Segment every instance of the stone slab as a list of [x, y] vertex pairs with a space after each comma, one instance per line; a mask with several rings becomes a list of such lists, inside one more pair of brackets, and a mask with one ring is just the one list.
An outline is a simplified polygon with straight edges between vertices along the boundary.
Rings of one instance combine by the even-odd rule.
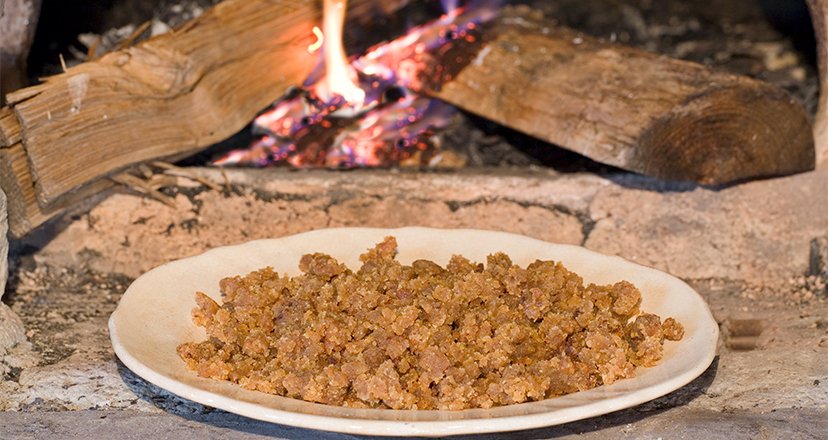
[[672, 394], [627, 411], [551, 429], [512, 434], [503, 438], [543, 438], [581, 434], [589, 438], [819, 438], [828, 412], [828, 302], [813, 244], [828, 234], [828, 206], [820, 202], [824, 188], [828, 187], [828, 172], [818, 172], [716, 190], [656, 182], [642, 178], [584, 175], [556, 175], [543, 172], [474, 174], [343, 173], [264, 171], [227, 171], [227, 182], [217, 170], [198, 170], [200, 174], [227, 186], [225, 192], [207, 191], [183, 179], [171, 193], [177, 202], [175, 209], [137, 196], [118, 194], [107, 199], [90, 212], [53, 225], [17, 248], [38, 249], [15, 257], [13, 281], [6, 300], [25, 323], [28, 341], [0, 359], [4, 366], [0, 390], [0, 438], [40, 438], [49, 431], [61, 438], [89, 437], [94, 429], [111, 429], [105, 437], [256, 438], [347, 438], [249, 421], [173, 396], [137, 377], [115, 360], [105, 323], [131, 279], [155, 265], [221, 245], [339, 225], [391, 227], [413, 225], [499, 229], [561, 242], [581, 244], [668, 270], [688, 281], [704, 296], [724, 330], [716, 361], [703, 376]]
[[[8, 274], [8, 253], [9, 245], [7, 235], [7, 221], [6, 198], [1, 188], [0, 190], [0, 355], [4, 354], [14, 346], [25, 339], [24, 329], [22, 322], [9, 307], [2, 302], [2, 298], [5, 292]], [[0, 363], [0, 374], [5, 370], [1, 361]]]
[[604, 253], [614, 254], [690, 279], [723, 278], [762, 284], [783, 282], [809, 272], [813, 239], [828, 236], [828, 203], [824, 203], [824, 189], [828, 187], [828, 170], [716, 189], [664, 183], [641, 177], [579, 175], [558, 175], [542, 172], [421, 174], [384, 172], [292, 172], [268, 170], [228, 170], [224, 173], [207, 169], [197, 172], [220, 183], [226, 178], [230, 192], [183, 190], [176, 195], [177, 208], [129, 195], [114, 195], [86, 214], [71, 221], [45, 246], [42, 255], [58, 264], [86, 264], [101, 271], [121, 273], [134, 277], [169, 260], [198, 254], [212, 247], [336, 226], [400, 227], [409, 225], [504, 230], [555, 242], [579, 244]]
[[828, 205], [825, 201], [825, 190], [828, 186], [828, 170], [787, 177], [757, 181], [718, 190], [696, 188], [656, 191], [631, 179], [622, 179], [598, 194], [592, 202], [590, 214], [596, 225], [585, 245], [602, 252], [618, 254], [634, 261], [670, 272], [684, 278], [727, 278], [769, 283], [808, 273], [810, 263], [811, 243], [814, 239], [828, 235]]
[[[336, 440], [377, 438], [305, 430], [256, 421], [219, 411], [207, 414], [179, 416], [167, 413], [148, 414], [131, 411], [108, 411], [104, 410], [48, 413], [0, 413], [0, 432], [6, 440], [34, 440], [52, 438], [85, 440], [91, 438], [200, 440], [205, 438], [250, 440], [259, 439], [319, 439]], [[620, 412], [603, 418], [571, 423], [556, 427], [511, 433], [488, 435], [484, 437], [493, 440], [555, 439], [604, 440], [608, 438], [619, 439], [655, 439], [659, 438], [679, 440], [712, 439], [742, 440], [761, 438], [776, 439], [807, 440], [823, 438], [828, 429], [828, 414], [824, 411], [810, 409], [796, 410], [782, 410], [767, 414], [739, 412], [726, 413], [698, 410], [689, 412], [661, 411], [658, 416], [633, 409]], [[479, 439], [483, 436], [459, 436], [455, 439]]]

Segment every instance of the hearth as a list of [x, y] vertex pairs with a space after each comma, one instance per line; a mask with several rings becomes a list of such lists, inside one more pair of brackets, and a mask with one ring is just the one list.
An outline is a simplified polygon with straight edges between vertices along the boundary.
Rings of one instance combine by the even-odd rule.
[[[618, 15], [622, 27], [610, 31], [581, 18], [582, 26], [596, 35], [560, 26], [559, 20], [575, 24], [586, 10], [576, 4], [506, 4], [491, 0], [456, 2], [357, 1], [328, 3], [332, 9], [348, 7], [346, 28], [322, 31], [319, 5], [292, 6], [270, 2], [223, 2], [193, 21], [167, 20], [180, 27], [175, 31], [157, 17], [104, 36], [83, 35], [86, 52], [73, 48], [57, 64], [69, 70], [38, 85], [8, 94], [10, 105], [2, 111], [4, 189], [14, 195], [9, 206], [12, 233], [19, 237], [83, 199], [113, 186], [111, 180], [136, 182], [134, 178], [118, 174], [133, 164], [160, 159], [179, 160], [219, 142], [223, 145], [187, 164], [290, 164], [295, 167], [383, 167], [448, 168], [498, 162], [484, 158], [495, 148], [480, 148], [487, 131], [511, 137], [519, 147], [506, 161], [551, 163], [556, 168], [599, 170], [625, 169], [667, 180], [715, 185], [811, 170], [816, 157], [807, 106], [814, 112], [817, 73], [796, 50], [795, 40], [775, 31], [762, 16], [761, 8], [737, 7], [718, 22], [701, 16], [702, 6], [596, 5], [604, 16]], [[625, 40], [709, 64], [723, 64], [735, 73], [660, 56], [626, 45]], [[641, 22], [645, 13], [659, 23], [648, 29]], [[61, 143], [61, 160], [55, 160], [55, 143]], [[485, 142], [497, 144], [503, 136], [488, 136]], [[716, 38], [724, 38], [725, 48], [716, 50]], [[777, 85], [751, 77], [773, 78]], [[223, 141], [241, 129], [234, 142]], [[346, 46], [335, 41], [344, 34]], [[533, 152], [518, 152], [529, 144]]]
[[[350, 0], [345, 18], [342, 50], [333, 86], [323, 50], [338, 31], [325, 28], [321, 12], [344, 2], [183, 0], [80, 2], [68, 9], [63, 2], [44, 0], [26, 75], [10, 86], [8, 63], [3, 61], [8, 106], [0, 108], [0, 185], [5, 193], [10, 233], [10, 278], [0, 311], [0, 437], [44, 436], [45, 423], [61, 434], [87, 437], [94, 432], [147, 435], [155, 425], [171, 435], [264, 433], [294, 439], [314, 433], [239, 419], [167, 393], [138, 378], [113, 357], [105, 323], [129, 282], [154, 266], [226, 245], [336, 226], [471, 228], [507, 231], [618, 256], [677, 275], [705, 296], [723, 332], [717, 359], [705, 375], [670, 396], [601, 419], [531, 433], [538, 439], [581, 432], [587, 439], [630, 434], [658, 437], [688, 431], [735, 438], [760, 428], [771, 436], [820, 435], [825, 430], [828, 371], [821, 360], [828, 354], [828, 208], [822, 201], [828, 181], [819, 71], [825, 33], [823, 2], [809, 1], [818, 38], [815, 43], [806, 4], [729, 0], [713, 6], [701, 1], [460, 1]], [[40, 6], [38, 1], [6, 0], [7, 5]], [[14, 74], [24, 71], [17, 53]]]

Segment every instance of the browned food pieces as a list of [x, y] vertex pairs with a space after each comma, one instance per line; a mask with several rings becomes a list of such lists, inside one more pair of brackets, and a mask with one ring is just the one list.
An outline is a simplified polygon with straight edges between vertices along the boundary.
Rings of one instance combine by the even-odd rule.
[[446, 267], [422, 259], [405, 266], [395, 260], [397, 241], [391, 236], [360, 257], [364, 265], [354, 272], [326, 254], [304, 255], [299, 264], [302, 275], [294, 277], [281, 276], [270, 268], [221, 280], [222, 305], [197, 292], [193, 321], [206, 329], [208, 340], [181, 344], [177, 351], [188, 367], [204, 377], [231, 381], [250, 389], [324, 404], [393, 409], [449, 409], [484, 408], [533, 401], [587, 389], [633, 376], [637, 366], [654, 366], [663, 356], [664, 340], [681, 340], [685, 329], [676, 320], [640, 312], [641, 293], [625, 280], [610, 286], [584, 285], [582, 278], [554, 261], [537, 261], [522, 269], [501, 252], [488, 257], [485, 266], [454, 255]]

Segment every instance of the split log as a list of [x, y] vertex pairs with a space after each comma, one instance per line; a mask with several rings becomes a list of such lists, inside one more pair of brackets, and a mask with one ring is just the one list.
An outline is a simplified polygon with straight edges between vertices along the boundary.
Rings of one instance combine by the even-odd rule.
[[602, 42], [563, 28], [553, 28], [530, 18], [526, 10], [509, 9], [494, 27], [494, 37], [473, 62], [433, 95], [468, 111], [607, 164], [669, 180], [686, 180], [709, 184], [719, 184], [754, 177], [788, 174], [812, 169], [814, 165], [814, 144], [810, 123], [804, 108], [783, 90], [761, 81], [715, 71], [698, 64], [671, 59], [634, 48]]
[[828, 0], [807, 0], [816, 37], [819, 63], [820, 89], [819, 106], [814, 128], [817, 156], [816, 162], [818, 167], [823, 168], [828, 167]]
[[[24, 234], [95, 189], [82, 188], [91, 182], [143, 161], [174, 157], [196, 152], [239, 131], [289, 87], [301, 83], [316, 63], [318, 56], [308, 53], [307, 47], [316, 40], [311, 28], [321, 20], [321, 9], [315, 0], [226, 0], [177, 30], [69, 69], [65, 73], [48, 78], [44, 83], [8, 94], [9, 108], [0, 114], [0, 165], [4, 170], [0, 180], [10, 199], [11, 228], [15, 235]], [[380, 6], [385, 12], [404, 6], [408, 0], [351, 0], [348, 19], [358, 22], [370, 19]], [[97, 189], [108, 184], [99, 182]]]
[[218, 5], [190, 24], [185, 32], [168, 33], [134, 47], [108, 54], [97, 61], [79, 65], [60, 75], [48, 78], [43, 84], [11, 93], [9, 102], [25, 133], [24, 143], [31, 165], [40, 203], [45, 205], [90, 181], [137, 162], [194, 151], [232, 135], [290, 85], [300, 82], [312, 68], [316, 60], [306, 49], [313, 41], [312, 26], [318, 21], [319, 13], [313, 2], [231, 0]]

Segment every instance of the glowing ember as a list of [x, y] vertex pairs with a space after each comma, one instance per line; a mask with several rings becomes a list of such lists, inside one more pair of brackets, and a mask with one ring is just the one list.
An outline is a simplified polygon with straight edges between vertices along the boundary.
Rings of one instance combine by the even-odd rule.
[[[330, 167], [335, 168], [389, 166], [404, 163], [426, 164], [438, 154], [434, 139], [436, 132], [449, 124], [456, 112], [454, 108], [441, 102], [418, 96], [409, 90], [421, 90], [426, 85], [437, 86], [450, 79], [475, 56], [480, 46], [479, 25], [494, 18], [497, 2], [489, 0], [458, 8], [457, 0], [442, 0], [447, 12], [434, 22], [411, 29], [405, 36], [370, 49], [363, 55], [349, 62], [345, 54], [342, 37], [347, 0], [324, 0], [323, 29], [314, 28], [318, 41], [308, 48], [312, 54], [322, 48], [322, 62], [306, 81], [303, 87], [292, 90], [254, 121], [254, 132], [261, 136], [247, 149], [233, 151], [215, 161], [215, 165], [241, 165], [264, 166], [283, 163], [296, 167]], [[455, 65], [445, 65], [438, 60], [454, 60]]]

